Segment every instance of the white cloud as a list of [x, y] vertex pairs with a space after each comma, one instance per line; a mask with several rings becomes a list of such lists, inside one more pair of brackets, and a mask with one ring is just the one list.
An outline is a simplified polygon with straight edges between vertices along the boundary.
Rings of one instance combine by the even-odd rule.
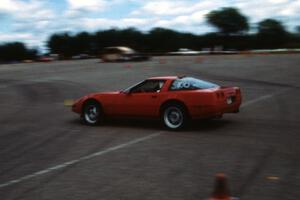
[[0, 12], [10, 17], [8, 17], [10, 23], [6, 25], [6, 31], [0, 33], [0, 42], [5, 42], [20, 41], [25, 43], [30, 46], [41, 46], [42, 41], [46, 39], [47, 35], [48, 26], [55, 21], [56, 16], [54, 10], [50, 9], [46, 1], [32, 0], [27, 1], [21, 0], [1, 0], [0, 8]]
[[[32, 47], [36, 48], [37, 47], [41, 47], [41, 40], [40, 38], [36, 38], [36, 36], [32, 34], [28, 33], [0, 33], [0, 42], [2, 43], [11, 42], [22, 41], [26, 41], [26, 45], [31, 48]], [[45, 39], [44, 37], [43, 39]]]
[[153, 23], [153, 19], [149, 19], [145, 18], [146, 19], [138, 18], [126, 18], [118, 20], [118, 19], [97, 18], [96, 18], [83, 18], [79, 20], [73, 25], [77, 26], [81, 26], [82, 29], [93, 31], [101, 29], [105, 29], [115, 27], [122, 28], [135, 27], [139, 27], [148, 26], [148, 25]]
[[220, 7], [225, 6], [224, 1], [218, 0], [210, 1], [212, 0], [204, 0], [195, 2], [191, 1], [177, 0], [178, 1], [166, 0], [155, 0], [147, 3], [138, 10], [132, 12], [131, 14], [134, 15], [142, 15], [147, 13], [148, 14], [164, 16], [180, 15], [185, 14], [190, 14], [194, 12], [208, 12], [213, 9]]
[[0, 11], [3, 12], [8, 12], [16, 10], [16, 8], [23, 4], [24, 3], [16, 1], [10, 0], [2, 0], [0, 6]]
[[267, 0], [268, 3], [273, 4], [278, 4], [289, 3], [290, 0]]
[[67, 0], [69, 8], [66, 10], [65, 15], [68, 17], [75, 17], [83, 15], [85, 15], [89, 12], [99, 12], [105, 10], [106, 7], [107, 9], [108, 3], [108, 2], [104, 0]]
[[116, 28], [120, 28], [137, 27], [139, 30], [146, 31], [156, 27], [161, 27], [168, 28], [180, 31], [199, 33], [208, 32], [206, 31], [211, 31], [211, 28], [207, 26], [203, 23], [204, 19], [200, 16], [200, 17], [196, 15], [200, 13], [196, 13], [195, 15], [183, 15], [175, 18], [169, 19], [163, 19], [155, 17], [156, 18], [126, 18], [118, 20], [113, 19], [101, 18], [83, 18], [74, 22], [73, 27], [77, 27], [76, 30], [82, 30], [95, 31], [101, 29]]
[[156, 15], [172, 15], [181, 14], [186, 12], [186, 6], [187, 4], [181, 1], [170, 1], [166, 0], [164, 1], [153, 1], [145, 4], [140, 11], [133, 12], [135, 13], [133, 14], [137, 14], [150, 13]]
[[17, 20], [38, 20], [49, 19], [54, 17], [54, 12], [50, 9], [47, 8], [47, 3], [36, 0], [25, 1], [19, 0], [1, 0], [0, 7], [0, 12], [7, 14], [13, 17]]
[[31, 39], [33, 37], [32, 34], [24, 33], [7, 34], [0, 33], [0, 40], [3, 41], [15, 41], [17, 39]]
[[298, 1], [294, 1], [288, 4], [290, 5], [283, 8], [280, 10], [280, 14], [284, 15], [285, 16], [291, 16], [296, 15], [298, 14], [299, 16], [300, 6], [300, 0], [296, 0]]
[[238, 2], [235, 6], [239, 8], [242, 12], [248, 16], [251, 22], [257, 22], [262, 20], [266, 18], [276, 18], [280, 20], [280, 19], [285, 17], [288, 16], [296, 15], [300, 9], [300, 0], [270, 0], [262, 1], [256, 0], [254, 1], [242, 1]]
[[131, 15], [140, 16], [147, 14], [148, 15], [161, 16], [159, 17], [168, 16], [173, 16], [177, 17], [183, 15], [198, 15], [198, 18], [203, 18], [205, 14], [213, 10], [219, 9], [223, 7], [236, 7], [240, 9], [242, 13], [246, 14], [249, 17], [251, 17], [252, 21], [259, 20], [266, 18], [270, 18], [282, 15], [287, 16], [295, 15], [299, 12], [300, 8], [300, 0], [267, 0], [263, 1], [259, 0], [253, 0], [249, 1], [245, 0], [234, 0], [230, 1], [216, 0], [212, 1], [210, 0], [194, 1], [174, 0], [176, 1], [168, 0], [153, 0], [153, 1], [145, 3], [142, 7], [132, 12], [131, 11]]
[[1, 0], [0, 7], [1, 23], [4, 22], [5, 26], [0, 27], [0, 42], [4, 41], [15, 41], [19, 40], [32, 46], [44, 42], [50, 34], [65, 31], [77, 32], [82, 31], [94, 31], [114, 27], [120, 28], [133, 27], [146, 31], [154, 27], [160, 26], [181, 31], [188, 31], [196, 33], [204, 33], [213, 29], [205, 23], [205, 16], [209, 11], [226, 7], [236, 7], [240, 9], [242, 13], [249, 17], [250, 22], [254, 24], [259, 21], [266, 18], [275, 18], [283, 21], [291, 30], [293, 26], [299, 25], [300, 13], [300, 0], [253, 0], [249, 1], [245, 0], [212, 0], [154, 0], [150, 1], [132, 0], [64, 0], [66, 6], [56, 10], [55, 3], [50, 0]]
[[69, 6], [70, 4], [71, 9], [82, 9], [95, 11], [103, 9], [106, 6], [107, 2], [103, 0], [68, 0]]

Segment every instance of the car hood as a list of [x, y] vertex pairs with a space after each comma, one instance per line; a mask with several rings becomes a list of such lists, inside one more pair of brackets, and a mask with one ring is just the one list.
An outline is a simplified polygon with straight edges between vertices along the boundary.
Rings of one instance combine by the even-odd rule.
[[119, 91], [109, 91], [107, 92], [100, 92], [92, 93], [86, 96], [88, 96], [89, 97], [102, 96], [111, 95], [118, 94], [121, 92]]

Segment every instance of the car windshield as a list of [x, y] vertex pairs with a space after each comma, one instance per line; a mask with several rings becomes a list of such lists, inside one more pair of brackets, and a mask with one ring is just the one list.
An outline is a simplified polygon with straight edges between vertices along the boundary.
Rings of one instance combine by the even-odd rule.
[[185, 77], [183, 78], [177, 79], [174, 81], [173, 82], [170, 88], [170, 90], [189, 90], [206, 89], [215, 88], [219, 87], [219, 86], [213, 83], [212, 83], [205, 81], [190, 77]]
[[126, 93], [130, 92], [131, 93], [151, 92], [159, 92], [162, 87], [163, 86], [165, 81], [163, 80], [146, 80], [139, 83], [124, 90], [122, 90]]

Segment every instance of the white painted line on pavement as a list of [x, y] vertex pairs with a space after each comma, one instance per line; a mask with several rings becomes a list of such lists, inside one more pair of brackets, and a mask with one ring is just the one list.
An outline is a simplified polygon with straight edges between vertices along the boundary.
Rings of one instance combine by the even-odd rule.
[[284, 90], [280, 90], [280, 91], [275, 93], [262, 96], [259, 97], [255, 99], [247, 101], [240, 106], [241, 108], [249, 106], [258, 102], [261, 101], [271, 98], [277, 95], [279, 95], [288, 91], [288, 90], [292, 90], [290, 89], [282, 89]]
[[[36, 177], [42, 175], [49, 173], [53, 171], [68, 167], [69, 166], [73, 165], [86, 160], [91, 159], [95, 157], [103, 155], [107, 153], [121, 149], [132, 145], [137, 143], [151, 139], [158, 136], [162, 134], [162, 131], [159, 131], [159, 132], [143, 137], [115, 146], [83, 157], [73, 160], [42, 170], [22, 177], [18, 179], [12, 180], [2, 184], [0, 184], [0, 188], [2, 188], [22, 182]], [[262, 96], [261, 96], [257, 98], [246, 102], [241, 105], [241, 108], [249, 106], [258, 102], [261, 101], [268, 99], [281, 94], [291, 89], [285, 89], [275, 93]]]
[[68, 167], [70, 166], [93, 158], [99, 156], [127, 147], [153, 138], [158, 136], [162, 134], [163, 131], [159, 131], [159, 132], [151, 134], [147, 136], [135, 139], [125, 143], [112, 147], [106, 149], [98, 152], [93, 153], [89, 155], [78, 158], [52, 167], [30, 174], [14, 180], [9, 181], [5, 183], [0, 184], [0, 188], [2, 188], [16, 184], [45, 174], [64, 168]]

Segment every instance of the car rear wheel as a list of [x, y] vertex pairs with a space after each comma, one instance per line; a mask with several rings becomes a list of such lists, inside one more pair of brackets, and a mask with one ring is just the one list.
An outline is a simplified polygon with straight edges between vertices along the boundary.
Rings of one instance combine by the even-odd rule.
[[89, 125], [95, 125], [100, 123], [103, 119], [103, 113], [100, 104], [94, 101], [90, 101], [92, 102], [87, 102], [84, 108], [82, 116], [84, 122]]
[[169, 105], [164, 108], [162, 115], [162, 119], [165, 126], [167, 128], [171, 130], [178, 130], [182, 128], [186, 125], [187, 117], [186, 112], [183, 106], [178, 105], [174, 104], [175, 105]]

